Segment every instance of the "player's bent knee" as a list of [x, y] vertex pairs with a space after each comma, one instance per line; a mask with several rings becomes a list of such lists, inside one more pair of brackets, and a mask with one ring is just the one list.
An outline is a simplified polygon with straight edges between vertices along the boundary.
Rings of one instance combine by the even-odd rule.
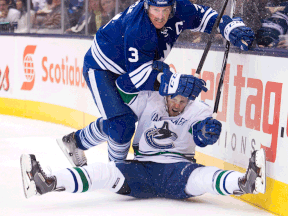
[[137, 117], [134, 113], [132, 114], [127, 114], [120, 116], [114, 117], [116, 118], [109, 119], [109, 126], [108, 133], [110, 138], [114, 141], [121, 144], [124, 144], [130, 141], [135, 131], [135, 124], [137, 121]]
[[91, 191], [99, 189], [106, 189], [115, 193], [126, 194], [130, 193], [131, 190], [126, 182], [125, 178], [121, 171], [117, 168], [114, 162], [110, 162], [107, 164], [97, 162], [97, 163], [92, 164], [84, 167], [86, 171], [87, 171], [89, 175], [89, 179], [91, 177], [92, 182], [90, 191]]

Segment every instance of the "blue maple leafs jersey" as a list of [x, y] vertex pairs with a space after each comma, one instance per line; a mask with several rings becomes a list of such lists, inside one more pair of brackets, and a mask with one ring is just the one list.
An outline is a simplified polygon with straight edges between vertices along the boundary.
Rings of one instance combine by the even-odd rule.
[[[123, 76], [128, 81], [122, 86], [118, 86], [123, 92], [132, 93], [136, 90], [153, 90], [153, 85], [157, 75], [154, 73], [153, 82], [148, 82], [153, 73], [152, 68], [152, 64], [154, 60], [164, 61], [170, 52], [174, 44], [182, 31], [189, 29], [193, 31], [211, 33], [213, 25], [217, 17], [217, 12], [208, 7], [199, 5], [193, 4], [188, 0], [177, 0], [177, 5], [175, 15], [168, 21], [163, 29], [159, 30], [155, 28], [144, 9], [144, 1], [140, 0], [126, 9], [124, 12], [118, 14], [108, 23], [100, 28], [97, 32], [92, 45], [85, 57], [85, 62], [86, 66], [93, 69], [108, 70], [112, 72]], [[227, 24], [226, 23], [218, 25], [222, 33]]]

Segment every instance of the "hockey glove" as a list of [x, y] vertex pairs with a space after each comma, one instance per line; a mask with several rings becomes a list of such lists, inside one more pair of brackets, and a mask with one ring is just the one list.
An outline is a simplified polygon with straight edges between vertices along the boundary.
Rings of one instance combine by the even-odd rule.
[[227, 16], [223, 16], [222, 20], [223, 20], [224, 25], [226, 22], [226, 25], [224, 31], [225, 32], [221, 32], [223, 36], [235, 46], [239, 47], [242, 51], [243, 50], [247, 51], [252, 44], [254, 40], [254, 33], [251, 28], [245, 26], [242, 19], [238, 17], [236, 18], [231, 19], [231, 18]]
[[222, 125], [218, 120], [211, 118], [213, 117], [209, 117], [204, 120], [195, 124], [193, 127], [193, 136], [195, 144], [200, 147], [204, 147], [208, 145], [212, 145], [218, 141], [221, 131]]
[[164, 73], [161, 77], [160, 89], [159, 90], [160, 95], [165, 96], [172, 95], [171, 97], [172, 99], [178, 95], [180, 95], [186, 97], [190, 100], [195, 100], [196, 97], [200, 94], [202, 90], [206, 92], [207, 92], [206, 83], [204, 80], [200, 79], [197, 78], [192, 75], [183, 75], [175, 73], [172, 73], [169, 69], [169, 71], [164, 69]]
[[283, 35], [287, 33], [288, 27], [288, 22], [285, 20], [288, 20], [288, 7], [287, 5], [283, 11], [279, 11], [273, 14], [271, 18], [269, 18], [261, 20], [262, 24], [262, 27], [257, 31], [256, 36], [256, 40], [258, 45], [261, 45], [267, 47], [276, 47], [279, 42], [279, 35]]

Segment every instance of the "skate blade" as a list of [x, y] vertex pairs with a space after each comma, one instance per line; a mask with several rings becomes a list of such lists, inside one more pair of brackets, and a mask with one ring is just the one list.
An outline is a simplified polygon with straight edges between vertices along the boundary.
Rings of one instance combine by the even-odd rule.
[[37, 191], [35, 182], [29, 178], [27, 173], [31, 172], [32, 167], [30, 155], [22, 154], [20, 160], [21, 169], [22, 179], [24, 194], [27, 199], [35, 195], [37, 195]]
[[65, 145], [62, 140], [63, 139], [56, 139], [56, 140], [58, 144], [58, 145], [68, 160], [73, 167], [77, 167], [76, 166], [68, 152], [66, 147], [65, 146]]
[[260, 168], [259, 178], [258, 176], [255, 182], [255, 192], [259, 193], [259, 192], [263, 194], [266, 192], [266, 153], [264, 149], [262, 149], [256, 152], [256, 166]]

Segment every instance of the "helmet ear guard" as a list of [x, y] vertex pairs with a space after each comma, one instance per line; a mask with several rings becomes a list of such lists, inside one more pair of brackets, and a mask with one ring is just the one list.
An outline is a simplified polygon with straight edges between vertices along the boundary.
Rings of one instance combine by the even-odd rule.
[[169, 16], [169, 19], [173, 17], [175, 15], [176, 9], [176, 0], [144, 0], [144, 9], [148, 14], [148, 10], [150, 5], [158, 7], [162, 7], [171, 6], [172, 8], [171, 12]]
[[144, 0], [144, 9], [147, 14], [148, 12], [149, 6], [147, 0]]

